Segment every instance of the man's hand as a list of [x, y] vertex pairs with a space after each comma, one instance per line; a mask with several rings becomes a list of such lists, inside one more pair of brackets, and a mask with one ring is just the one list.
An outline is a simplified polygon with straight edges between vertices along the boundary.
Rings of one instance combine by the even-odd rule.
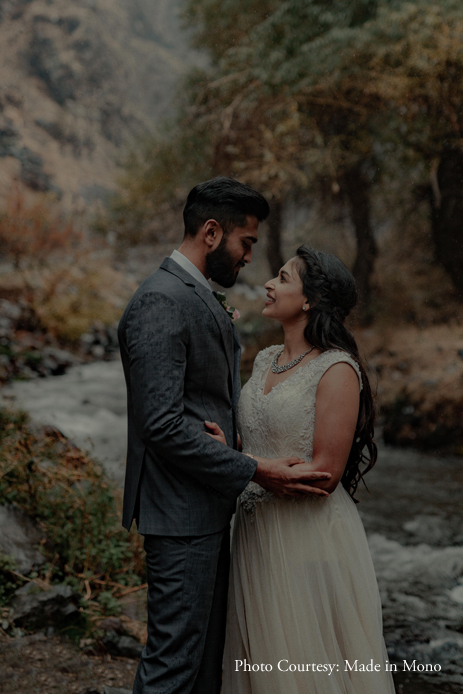
[[329, 473], [323, 472], [313, 471], [307, 463], [297, 457], [270, 459], [262, 458], [258, 456], [254, 456], [258, 463], [256, 471], [252, 480], [261, 486], [281, 498], [292, 497], [301, 497], [310, 494], [315, 494], [321, 496], [329, 496], [328, 492], [320, 488], [310, 486], [310, 481], [321, 480], [328, 480], [332, 477]]

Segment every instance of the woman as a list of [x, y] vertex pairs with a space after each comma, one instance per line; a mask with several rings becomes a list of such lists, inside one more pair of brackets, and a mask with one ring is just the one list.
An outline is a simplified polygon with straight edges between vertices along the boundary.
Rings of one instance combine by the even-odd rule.
[[251, 378], [243, 389], [239, 405], [238, 424], [244, 453], [270, 458], [293, 454], [311, 463], [313, 470], [331, 472], [331, 479], [312, 483], [331, 493], [328, 497], [312, 496], [294, 500], [278, 498], [251, 482], [240, 498], [235, 520], [222, 694], [394, 694], [383, 637], [380, 598], [366, 537], [353, 497], [361, 477], [375, 464], [377, 452], [373, 439], [374, 409], [370, 386], [353, 336], [342, 323], [357, 300], [354, 278], [337, 257], [302, 246], [276, 277], [265, 285], [268, 293], [263, 315], [281, 322], [284, 330], [284, 345], [270, 347], [257, 354]]

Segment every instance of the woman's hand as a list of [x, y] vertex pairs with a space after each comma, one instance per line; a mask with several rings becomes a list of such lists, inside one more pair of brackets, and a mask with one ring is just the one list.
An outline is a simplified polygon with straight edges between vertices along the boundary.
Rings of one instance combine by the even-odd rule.
[[217, 423], [213, 422], [205, 421], [206, 428], [211, 430], [212, 434], [211, 432], [205, 432], [214, 439], [226, 445], [227, 443], [224, 432], [221, 429]]

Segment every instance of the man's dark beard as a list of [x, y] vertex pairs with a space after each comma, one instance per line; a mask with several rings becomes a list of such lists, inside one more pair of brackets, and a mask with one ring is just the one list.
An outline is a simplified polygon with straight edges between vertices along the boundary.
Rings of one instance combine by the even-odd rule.
[[227, 240], [224, 234], [218, 247], [206, 256], [206, 271], [213, 281], [225, 288], [231, 287], [235, 284], [238, 274], [236, 270], [238, 265], [232, 257], [226, 247]]

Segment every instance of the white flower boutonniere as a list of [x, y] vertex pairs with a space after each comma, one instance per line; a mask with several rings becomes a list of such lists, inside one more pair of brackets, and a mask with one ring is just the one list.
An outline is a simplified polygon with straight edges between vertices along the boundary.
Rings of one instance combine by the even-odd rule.
[[221, 292], [216, 292], [215, 295], [217, 299], [232, 320], [240, 318], [240, 314], [238, 310], [231, 306], [228, 306], [225, 293]]

